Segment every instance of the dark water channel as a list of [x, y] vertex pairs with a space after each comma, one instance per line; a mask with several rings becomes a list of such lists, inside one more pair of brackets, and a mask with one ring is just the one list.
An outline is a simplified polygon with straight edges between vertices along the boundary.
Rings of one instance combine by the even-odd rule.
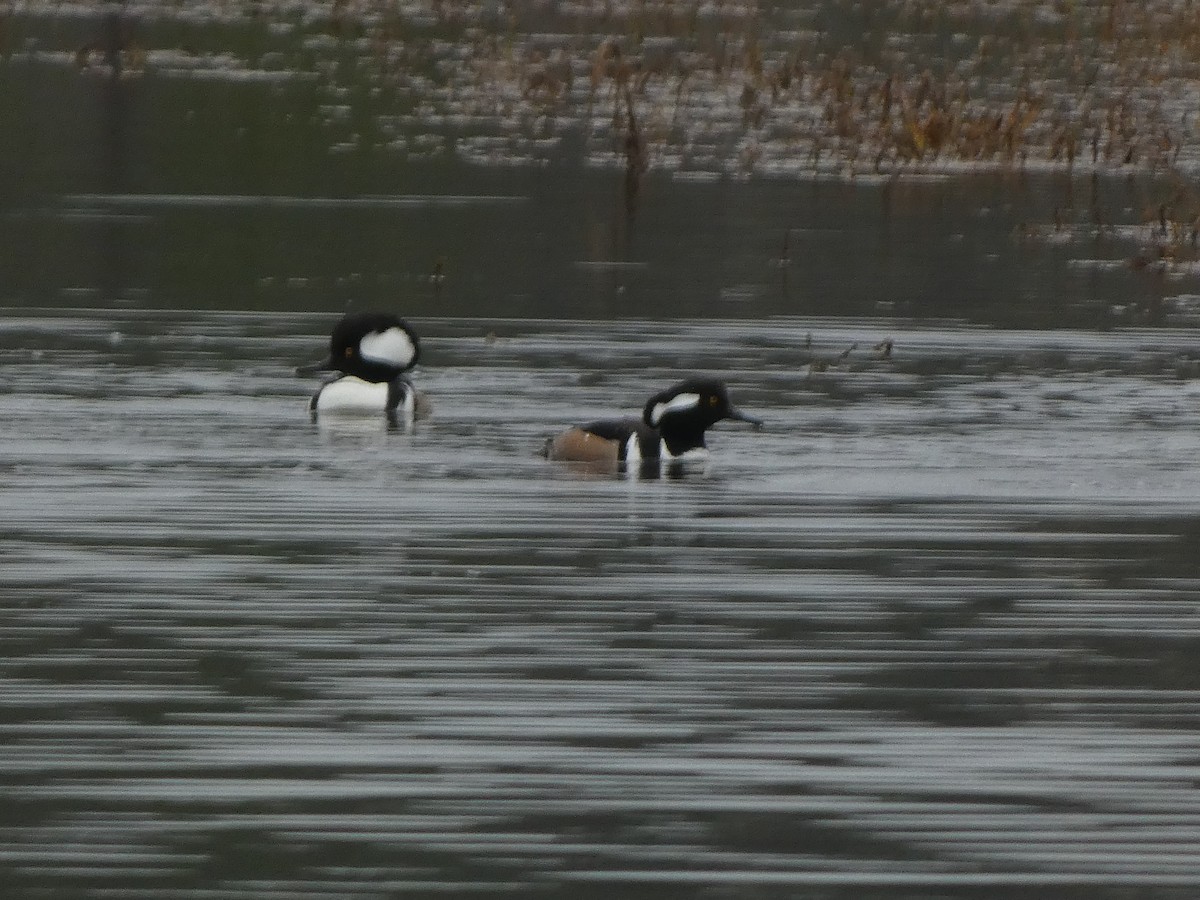
[[[1155, 246], [1151, 179], [1024, 172], [937, 178], [747, 178], [720, 172], [650, 171], [631, 202], [619, 168], [593, 166], [567, 140], [545, 159], [464, 160], [347, 149], [336, 79], [275, 78], [234, 32], [176, 34], [147, 13], [150, 63], [126, 81], [72, 66], [72, 51], [102, 20], [66, 6], [46, 23], [15, 15], [0, 40], [1, 163], [0, 283], [0, 892], [6, 896], [158, 898], [481, 896], [745, 898], [1193, 898], [1200, 889], [1200, 341], [1195, 266], [1144, 255]], [[767, 428], [716, 427], [709, 465], [659, 480], [579, 473], [537, 457], [543, 438], [560, 426], [625, 411], [688, 372], [714, 372]], [[409, 431], [377, 421], [311, 422], [296, 364], [316, 358], [346, 307], [388, 307], [411, 318], [425, 344], [415, 381], [432, 396], [434, 416]], [[237, 20], [288, 44], [279, 22]], [[319, 34], [295, 58], [329, 47]], [[152, 45], [189, 40], [188, 55]]]

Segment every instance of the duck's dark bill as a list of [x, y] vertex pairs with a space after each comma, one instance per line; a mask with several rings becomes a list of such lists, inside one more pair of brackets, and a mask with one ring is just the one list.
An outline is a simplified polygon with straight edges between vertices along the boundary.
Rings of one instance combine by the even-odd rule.
[[735, 408], [729, 411], [727, 418], [748, 423], [752, 425], [756, 428], [762, 428], [764, 424], [763, 420], [745, 413]]
[[327, 358], [320, 361], [302, 365], [297, 367], [295, 371], [297, 376], [309, 376], [323, 372], [334, 370], [336, 367], [333, 363], [332, 358]]

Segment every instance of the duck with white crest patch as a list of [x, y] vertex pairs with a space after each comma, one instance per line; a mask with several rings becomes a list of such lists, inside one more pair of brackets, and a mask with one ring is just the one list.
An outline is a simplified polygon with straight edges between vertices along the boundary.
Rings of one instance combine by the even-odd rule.
[[393, 314], [380, 312], [347, 313], [335, 326], [331, 334], [329, 358], [318, 363], [298, 368], [297, 373], [303, 375], [324, 371], [339, 373], [323, 384], [312, 398], [309, 407], [314, 416], [326, 413], [355, 413], [386, 414], [409, 423], [428, 412], [428, 402], [424, 395], [417, 391], [405, 373], [415, 366], [421, 354], [418, 336], [407, 323]]
[[726, 386], [718, 379], [701, 377], [688, 379], [650, 398], [644, 407], [642, 419], [630, 418], [601, 420], [571, 428], [547, 440], [543, 453], [550, 459], [618, 467], [628, 469], [654, 467], [664, 462], [683, 461], [707, 457], [705, 434], [709, 427], [724, 419], [743, 421], [761, 428], [763, 421], [738, 410], [731, 402]]

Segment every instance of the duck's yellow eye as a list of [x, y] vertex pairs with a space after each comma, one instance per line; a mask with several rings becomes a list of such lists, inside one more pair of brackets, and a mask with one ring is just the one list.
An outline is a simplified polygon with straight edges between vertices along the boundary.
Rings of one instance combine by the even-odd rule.
[[711, 406], [716, 406], [719, 402], [719, 398], [715, 395], [711, 395], [708, 399], [708, 404]]
[[349, 358], [354, 355], [354, 347], [346, 347], [344, 353], [345, 357]]

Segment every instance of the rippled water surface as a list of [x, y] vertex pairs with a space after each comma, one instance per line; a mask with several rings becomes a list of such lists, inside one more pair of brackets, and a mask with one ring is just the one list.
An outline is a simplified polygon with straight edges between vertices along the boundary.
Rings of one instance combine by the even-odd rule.
[[[0, 312], [0, 894], [5, 897], [258, 898], [439, 896], [813, 900], [1190, 900], [1200, 894], [1200, 318], [1194, 14], [1181, 2], [865, 3], [194, 2], [0, 4]], [[562, 426], [627, 412], [691, 371], [716, 374], [766, 427], [716, 426], [709, 464], [648, 479], [574, 470], [538, 457], [544, 438]], [[373, 419], [311, 422], [298, 365], [319, 357], [344, 309], [388, 308], [411, 319], [424, 341], [416, 382], [433, 399], [433, 416], [408, 430]]]
[[[811, 319], [688, 322], [417, 319], [427, 353], [415, 378], [434, 400], [434, 417], [407, 432], [371, 423], [310, 422], [304, 404], [313, 385], [292, 372], [325, 344], [331, 315], [10, 310], [0, 322], [3, 628], [0, 632], [0, 865], [8, 886], [27, 895], [186, 897], [441, 894], [687, 897], [1191, 897], [1200, 886], [1199, 699], [1195, 659], [1200, 646], [1200, 400], [1194, 331], [1030, 332], [884, 320]], [[715, 371], [768, 427], [717, 426], [707, 467], [652, 481], [574, 472], [536, 456], [542, 438], [560, 425], [632, 409], [682, 370]], [[821, 371], [810, 362], [855, 345], [846, 362]], [[896, 342], [890, 360], [870, 348], [887, 336]]]

